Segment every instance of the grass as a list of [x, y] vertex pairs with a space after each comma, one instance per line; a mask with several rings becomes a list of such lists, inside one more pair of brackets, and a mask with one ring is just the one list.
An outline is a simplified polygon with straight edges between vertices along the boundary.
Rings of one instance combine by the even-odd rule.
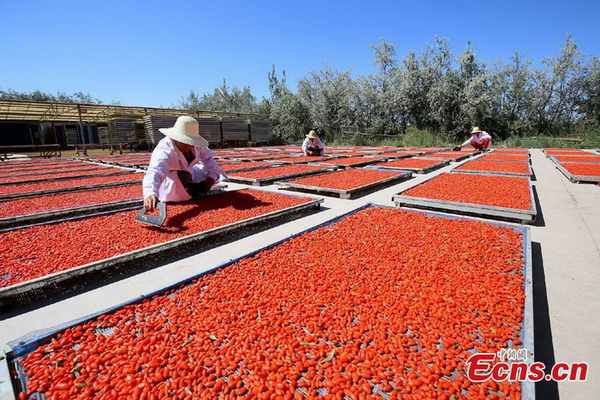
[[[392, 146], [439, 147], [453, 147], [461, 143], [456, 142], [452, 142], [448, 139], [410, 126], [404, 134], [393, 138], [381, 139], [381, 137], [362, 135], [356, 135], [345, 140], [335, 140], [328, 144], [335, 145]], [[600, 148], [600, 129], [590, 129], [583, 137], [583, 142], [575, 142], [548, 136], [514, 136], [501, 141], [492, 140], [492, 147], [513, 147], [536, 148], [552, 147], [569, 148]]]
[[547, 136], [525, 137], [512, 137], [498, 143], [494, 144], [495, 146], [514, 147], [539, 148], [551, 147], [558, 148], [596, 148], [600, 147], [600, 130], [596, 130], [587, 133], [583, 138], [583, 142], [575, 142]]
[[407, 146], [418, 147], [448, 147], [453, 145], [448, 143], [438, 135], [434, 135], [424, 130], [420, 130], [412, 126], [407, 128], [406, 132], [401, 135], [383, 137], [376, 135], [358, 134], [344, 138], [336, 138], [328, 144], [333, 145], [370, 146], [394, 146], [403, 147]]
[[536, 148], [544, 148], [548, 147], [557, 148], [574, 148], [585, 147], [582, 143], [578, 142], [556, 140], [556, 138], [548, 137], [512, 137], [505, 140], [495, 145], [501, 147], [513, 147]]
[[589, 148], [600, 148], [600, 128], [596, 128], [596, 129], [588, 131], [584, 138], [584, 145]]
[[438, 135], [434, 135], [424, 130], [420, 130], [415, 127], [411, 126], [407, 128], [406, 133], [402, 137], [402, 142], [403, 146], [431, 147], [447, 147], [455, 145], [453, 143], [448, 143], [446, 139], [441, 137]]

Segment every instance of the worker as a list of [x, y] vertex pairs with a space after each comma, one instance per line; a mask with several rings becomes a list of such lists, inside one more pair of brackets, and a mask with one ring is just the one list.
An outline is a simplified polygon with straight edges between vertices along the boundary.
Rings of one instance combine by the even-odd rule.
[[152, 154], [150, 162], [142, 183], [145, 210], [150, 211], [156, 208], [157, 202], [177, 202], [186, 201], [202, 193], [208, 192], [215, 183], [228, 178], [216, 162], [206, 140], [199, 135], [199, 123], [195, 118], [187, 116], [180, 116], [173, 127], [159, 129], [166, 137], [160, 140]]
[[314, 130], [311, 130], [304, 141], [302, 145], [302, 150], [305, 156], [320, 156], [324, 155], [324, 145], [320, 138], [319, 138]]
[[461, 145], [454, 148], [453, 151], [460, 151], [462, 147], [466, 146], [470, 144], [474, 148], [477, 150], [481, 150], [486, 151], [490, 149], [491, 145], [491, 138], [490, 134], [482, 130], [478, 127], [473, 127], [471, 133], [472, 136]]

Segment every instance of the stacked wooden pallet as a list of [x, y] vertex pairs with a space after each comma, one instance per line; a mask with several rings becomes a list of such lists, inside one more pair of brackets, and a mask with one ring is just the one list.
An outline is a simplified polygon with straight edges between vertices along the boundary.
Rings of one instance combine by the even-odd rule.
[[[143, 117], [147, 142], [155, 146], [161, 139], [165, 137], [163, 133], [161, 133], [159, 129], [164, 128], [169, 128], [174, 126], [177, 119], [177, 116], [171, 116], [154, 115]], [[210, 143], [219, 143], [221, 140], [221, 122], [219, 118], [196, 118], [200, 125], [200, 135]]]
[[195, 118], [198, 120], [199, 124], [200, 135], [210, 143], [215, 144], [221, 142], [221, 120], [218, 118]]
[[137, 142], [137, 139], [135, 127], [135, 120], [128, 118], [113, 118], [108, 121], [108, 144], [127, 143], [133, 143]]
[[271, 141], [272, 135], [272, 126], [270, 121], [264, 120], [250, 120], [251, 135], [250, 137], [252, 142], [267, 142]]
[[159, 131], [159, 129], [164, 128], [168, 128], [174, 126], [177, 117], [173, 116], [152, 115], [150, 116], [144, 116], [143, 119], [145, 128], [146, 142], [154, 146], [158, 144], [158, 142], [164, 138], [164, 134]]
[[222, 139], [225, 141], [250, 141], [250, 136], [249, 129], [250, 121], [246, 120], [229, 118], [223, 118], [221, 122], [223, 135]]
[[79, 136], [76, 125], [69, 125], [65, 127], [65, 131], [66, 141], [67, 145], [73, 145], [78, 144], [80, 143]]
[[103, 127], [98, 127], [98, 133], [100, 144], [108, 144], [110, 143], [109, 136], [109, 131], [108, 127]]

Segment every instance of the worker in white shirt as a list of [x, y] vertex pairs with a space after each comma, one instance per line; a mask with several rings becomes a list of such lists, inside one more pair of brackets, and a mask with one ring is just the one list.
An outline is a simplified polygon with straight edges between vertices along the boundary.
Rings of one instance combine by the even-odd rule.
[[491, 138], [490, 134], [482, 130], [478, 127], [473, 127], [471, 133], [472, 136], [461, 145], [454, 148], [453, 150], [458, 151], [465, 146], [470, 145], [477, 150], [488, 150], [491, 146]]
[[302, 145], [302, 150], [305, 156], [322, 156], [324, 153], [324, 145], [320, 138], [319, 138], [314, 130], [311, 130], [304, 141]]
[[180, 116], [173, 127], [159, 129], [166, 137], [161, 140], [153, 151], [150, 162], [142, 183], [144, 200], [144, 208], [148, 211], [155, 209], [158, 202], [177, 202], [186, 201], [199, 194], [209, 191], [214, 183], [227, 178], [225, 174], [215, 161], [207, 141], [199, 135], [199, 124], [197, 120], [188, 116]]

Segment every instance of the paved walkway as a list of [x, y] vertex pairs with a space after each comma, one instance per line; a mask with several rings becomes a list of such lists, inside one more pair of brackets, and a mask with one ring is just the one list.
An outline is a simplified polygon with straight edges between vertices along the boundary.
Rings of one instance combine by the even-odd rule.
[[[542, 217], [532, 229], [534, 261], [534, 296], [536, 319], [536, 356], [544, 361], [586, 361], [590, 364], [589, 381], [582, 383], [561, 383], [557, 388], [562, 399], [597, 399], [600, 392], [600, 345], [597, 340], [600, 336], [600, 210], [600, 186], [569, 183], [540, 150], [532, 150], [533, 167], [537, 177], [535, 184], [541, 207]], [[344, 200], [326, 197], [320, 211], [192, 256], [25, 313], [0, 321], [0, 346], [9, 351], [7, 343], [38, 329], [46, 329], [106, 309], [183, 280], [262, 247], [276, 242], [370, 202], [392, 206], [392, 195], [441, 173], [449, 171], [459, 164], [452, 165], [353, 200]], [[557, 385], [545, 383], [537, 388], [539, 400], [556, 398]], [[247, 186], [229, 183], [229, 190]], [[275, 187], [269, 186], [260, 190], [277, 191]]]
[[[571, 183], [555, 168], [554, 164], [539, 150], [532, 150], [532, 163], [537, 179], [535, 186], [543, 215], [543, 226], [532, 226], [532, 241], [539, 243], [542, 258], [534, 261], [534, 296], [534, 301], [539, 307], [543, 300], [541, 287], [545, 280], [545, 287], [551, 332], [544, 326], [543, 315], [535, 320], [543, 320], [534, 328], [544, 333], [543, 338], [536, 334], [536, 341], [554, 344], [554, 362], [578, 362], [585, 361], [589, 363], [589, 374], [587, 382], [567, 382], [557, 385], [561, 399], [598, 399], [600, 392], [600, 188], [596, 185]], [[545, 310], [535, 309], [539, 315]], [[541, 400], [546, 397], [537, 396]]]

